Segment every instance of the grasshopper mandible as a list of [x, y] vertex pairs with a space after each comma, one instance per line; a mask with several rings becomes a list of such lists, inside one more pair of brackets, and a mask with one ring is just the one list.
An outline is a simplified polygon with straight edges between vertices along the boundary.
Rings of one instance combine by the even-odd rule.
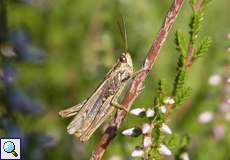
[[[70, 134], [74, 134], [83, 142], [87, 141], [95, 131], [105, 120], [109, 118], [114, 111], [116, 107], [122, 110], [122, 107], [117, 101], [124, 88], [126, 83], [127, 83], [128, 79], [132, 78], [134, 74], [132, 60], [130, 55], [127, 51], [127, 41], [126, 30], [121, 34], [124, 34], [123, 39], [125, 43], [125, 52], [121, 54], [117, 61], [107, 74], [102, 82], [92, 94], [89, 98], [78, 104], [70, 108], [60, 111], [59, 115], [64, 118], [66, 117], [75, 116], [67, 128], [67, 132]], [[124, 27], [125, 25], [123, 20]]]

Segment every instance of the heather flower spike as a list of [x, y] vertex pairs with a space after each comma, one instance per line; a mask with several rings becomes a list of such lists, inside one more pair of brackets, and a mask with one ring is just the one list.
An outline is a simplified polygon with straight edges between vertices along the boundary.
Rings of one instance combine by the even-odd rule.
[[210, 76], [208, 80], [208, 83], [213, 86], [218, 86], [216, 85], [220, 84], [221, 80], [221, 76], [218, 74], [214, 74]]
[[136, 137], [140, 135], [141, 133], [142, 135], [142, 129], [138, 127], [134, 127], [136, 128], [130, 128], [123, 131], [122, 132], [123, 135], [125, 136], [129, 136]]
[[143, 157], [144, 156], [144, 152], [142, 148], [140, 147], [136, 147], [131, 154], [132, 157]]
[[160, 112], [165, 114], [167, 111], [167, 110], [165, 106], [160, 106], [159, 109]]
[[172, 132], [168, 125], [167, 125], [164, 123], [163, 123], [160, 129], [161, 132], [168, 134], [172, 134]]
[[189, 156], [187, 152], [184, 152], [180, 155], [180, 159], [183, 160], [190, 160]]
[[209, 111], [208, 111], [201, 113], [198, 118], [199, 122], [202, 123], [208, 123], [213, 120], [214, 116], [213, 112]]
[[140, 116], [144, 114], [145, 114], [145, 108], [134, 108], [136, 109], [132, 109], [130, 112], [131, 114], [136, 116]]
[[155, 113], [154, 110], [153, 110], [150, 108], [148, 108], [146, 112], [146, 117], [149, 118], [153, 117]]
[[147, 136], [145, 137], [144, 138], [143, 144], [144, 148], [147, 148], [151, 146], [152, 145], [152, 141], [151, 137]]
[[143, 123], [142, 132], [143, 134], [147, 134], [151, 132], [151, 128], [150, 124], [146, 123], [144, 125]]
[[168, 156], [172, 155], [172, 153], [168, 147], [163, 144], [160, 144], [160, 148], [159, 146], [158, 150], [161, 155]]
[[229, 77], [226, 81], [229, 85], [230, 83], [230, 79]]
[[230, 122], [230, 112], [228, 113], [226, 113], [225, 116], [224, 116], [226, 121]]
[[171, 105], [175, 103], [175, 101], [172, 97], [168, 97], [164, 100], [164, 104], [168, 104]]
[[229, 97], [226, 101], [227, 104], [230, 104], [230, 99]]
[[227, 39], [230, 39], [230, 33], [227, 34]]

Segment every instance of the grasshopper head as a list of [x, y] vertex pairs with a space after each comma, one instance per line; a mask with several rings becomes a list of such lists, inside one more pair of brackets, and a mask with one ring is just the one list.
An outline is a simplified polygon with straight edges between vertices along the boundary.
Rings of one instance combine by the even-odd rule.
[[131, 68], [133, 68], [132, 59], [129, 53], [127, 52], [123, 52], [120, 57], [119, 60], [121, 63], [127, 65]]
[[121, 66], [120, 67], [122, 71], [121, 80], [123, 81], [129, 79], [130, 77], [133, 73], [133, 66], [131, 57], [129, 53], [127, 52], [123, 52], [120, 57], [119, 60]]

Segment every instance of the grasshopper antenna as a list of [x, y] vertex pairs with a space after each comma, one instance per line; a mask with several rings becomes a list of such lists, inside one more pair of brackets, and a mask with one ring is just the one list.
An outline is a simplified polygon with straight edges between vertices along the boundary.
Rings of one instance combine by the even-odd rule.
[[128, 51], [127, 35], [126, 27], [124, 18], [123, 17], [122, 15], [121, 17], [121, 21], [122, 22], [118, 21], [118, 26], [122, 37], [124, 44], [124, 48], [126, 54]]

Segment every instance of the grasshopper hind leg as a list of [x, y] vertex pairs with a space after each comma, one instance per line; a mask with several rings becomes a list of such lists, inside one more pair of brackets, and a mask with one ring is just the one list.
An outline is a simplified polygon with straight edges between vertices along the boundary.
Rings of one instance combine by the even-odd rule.
[[62, 118], [65, 118], [73, 116], [77, 114], [80, 110], [86, 101], [85, 99], [84, 101], [74, 106], [60, 111], [59, 114]]

